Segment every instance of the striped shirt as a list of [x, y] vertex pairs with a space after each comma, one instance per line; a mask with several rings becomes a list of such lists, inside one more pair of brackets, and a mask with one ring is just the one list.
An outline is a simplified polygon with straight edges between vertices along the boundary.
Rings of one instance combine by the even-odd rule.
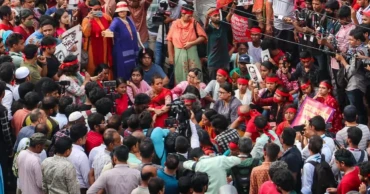
[[356, 13], [356, 17], [359, 24], [362, 24], [362, 13], [367, 11], [370, 10], [370, 3], [364, 10], [361, 6], [359, 9]]
[[[370, 132], [368, 126], [361, 124], [357, 124], [359, 125], [355, 126], [362, 130], [362, 138], [358, 146], [358, 148], [362, 150], [366, 150], [367, 146], [367, 142], [370, 141]], [[341, 146], [347, 147], [347, 143], [346, 142], [348, 135], [347, 131], [349, 127], [345, 126], [347, 127], [345, 127], [339, 131], [338, 131], [336, 135], [336, 139]]]

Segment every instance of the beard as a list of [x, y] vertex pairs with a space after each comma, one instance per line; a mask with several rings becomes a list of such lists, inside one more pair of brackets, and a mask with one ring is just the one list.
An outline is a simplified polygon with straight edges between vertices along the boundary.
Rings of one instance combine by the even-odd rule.
[[57, 115], [57, 111], [53, 111], [50, 115], [51, 117], [55, 117]]

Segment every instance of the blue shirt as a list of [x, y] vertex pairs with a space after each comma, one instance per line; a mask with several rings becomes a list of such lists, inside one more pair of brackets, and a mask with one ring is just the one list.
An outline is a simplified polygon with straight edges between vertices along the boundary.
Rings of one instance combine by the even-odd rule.
[[[169, 129], [163, 129], [159, 127], [157, 127], [153, 129], [153, 130], [150, 137], [154, 145], [156, 155], [157, 155], [160, 160], [161, 158], [161, 164], [163, 167], [166, 160], [166, 157], [167, 153], [165, 149], [164, 139], [168, 134], [170, 132]], [[144, 129], [143, 132], [145, 136], [148, 130], [148, 129]]]
[[311, 189], [313, 181], [313, 177], [315, 168], [315, 166], [310, 163], [308, 163], [308, 161], [321, 162], [321, 155], [319, 154], [320, 153], [309, 156], [306, 161], [306, 162], [303, 167], [302, 183], [302, 187], [301, 192], [304, 194], [312, 194]]
[[52, 7], [47, 9], [47, 12], [46, 10], [45, 15], [51, 15], [55, 13], [57, 9], [56, 6], [54, 6]]
[[[41, 43], [41, 41], [44, 37], [44, 35], [38, 30], [37, 30], [29, 36], [26, 41], [25, 44], [26, 45], [31, 44], [29, 43], [32, 38], [33, 40], [33, 44]], [[57, 42], [57, 45], [61, 43], [61, 40], [57, 38], [55, 38]]]
[[18, 146], [19, 142], [24, 138], [30, 138], [35, 132], [35, 127], [33, 126], [26, 126], [22, 128], [21, 129], [18, 134], [17, 137], [15, 144], [13, 148], [13, 149], [16, 153]]
[[157, 74], [163, 78], [167, 77], [166, 76], [165, 72], [163, 70], [159, 65], [155, 64], [153, 64], [148, 71], [145, 71], [144, 69], [144, 80], [150, 85], [151, 85], [152, 77], [156, 74]]
[[162, 179], [164, 180], [165, 184], [165, 190], [164, 194], [172, 194], [179, 193], [178, 188], [178, 182], [175, 175], [170, 175], [166, 174], [163, 170], [157, 170], [157, 176]]

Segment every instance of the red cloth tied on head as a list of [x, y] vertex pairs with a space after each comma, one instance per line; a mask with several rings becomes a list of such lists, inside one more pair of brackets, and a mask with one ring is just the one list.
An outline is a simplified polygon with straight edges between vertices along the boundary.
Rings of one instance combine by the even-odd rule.
[[216, 9], [210, 13], [209, 14], [210, 18], [211, 17], [215, 15], [220, 14], [219, 9]]
[[39, 47], [41, 48], [45, 48], [43, 49], [50, 48], [56, 47], [56, 44], [51, 44], [53, 45], [43, 45]]
[[188, 14], [192, 15], [194, 12], [195, 11], [184, 9], [182, 9], [181, 12], [183, 14]]
[[266, 77], [265, 80], [266, 83], [277, 83], [281, 80], [277, 77]]
[[227, 80], [226, 81], [230, 83], [232, 83], [232, 80], [229, 76], [228, 72], [226, 72], [226, 71], [222, 69], [218, 69], [217, 72], [217, 74], [219, 74], [225, 77], [226, 77]]
[[78, 62], [78, 59], [75, 60], [70, 62], [62, 63], [59, 67], [59, 69], [64, 69], [64, 68], [72, 66], [78, 64], [79, 60]]
[[286, 93], [278, 89], [276, 89], [275, 93], [283, 97], [287, 97], [289, 102], [292, 102], [293, 100], [293, 98], [291, 94], [290, 93]]
[[250, 116], [250, 112], [245, 113], [241, 113], [241, 109], [240, 111], [241, 107], [242, 106], [239, 106], [237, 112], [238, 116], [242, 117], [246, 117]]
[[320, 85], [322, 85], [326, 87], [328, 89], [332, 89], [332, 85], [331, 85], [326, 82], [322, 81], [321, 83], [320, 81]]
[[296, 109], [291, 107], [292, 108], [288, 108], [285, 112], [287, 112], [294, 113], [294, 114], [298, 111]]
[[229, 148], [232, 149], [238, 149], [238, 145], [236, 143], [232, 142], [229, 143]]
[[260, 28], [252, 27], [250, 30], [251, 33], [261, 33], [262, 31]]
[[307, 82], [301, 85], [300, 87], [302, 90], [306, 90], [307, 88], [311, 86], [311, 82], [309, 81], [307, 81]]
[[273, 141], [275, 140], [275, 137], [269, 133], [270, 125], [268, 124], [262, 129], [257, 128], [258, 131], [261, 131], [266, 135]]
[[184, 103], [192, 103], [196, 102], [196, 99], [184, 99]]
[[249, 82], [250, 81], [244, 78], [238, 78], [237, 81], [238, 84], [248, 85]]

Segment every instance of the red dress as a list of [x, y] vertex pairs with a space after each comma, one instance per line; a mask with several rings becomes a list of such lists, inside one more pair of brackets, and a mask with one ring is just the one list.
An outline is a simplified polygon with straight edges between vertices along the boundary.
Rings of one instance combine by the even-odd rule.
[[29, 30], [29, 33], [26, 32], [23, 27], [19, 26], [17, 26], [13, 28], [13, 31], [16, 33], [18, 33], [22, 35], [25, 41], [34, 31], [35, 31], [33, 27], [26, 28]]
[[116, 99], [116, 113], [117, 115], [121, 115], [128, 107], [128, 95], [126, 94], [124, 94], [120, 97], [122, 98]]
[[11, 24], [7, 25], [3, 24], [0, 24], [0, 30], [5, 30], [5, 31], [9, 30], [13, 31], [13, 25]]
[[[164, 106], [166, 106], [165, 104], [165, 100], [168, 95], [172, 100], [172, 95], [171, 90], [164, 88], [163, 88], [161, 92], [161, 93], [154, 97], [153, 96], [149, 105], [150, 108], [160, 109]], [[157, 117], [154, 126], [155, 127], [159, 127], [164, 128], [165, 126], [165, 121], [168, 117], [168, 113], [165, 113]]]
[[337, 101], [333, 96], [329, 95], [327, 95], [326, 98], [320, 97], [316, 98], [316, 100], [334, 109], [335, 110], [334, 115], [327, 121], [332, 123], [332, 127], [329, 131], [335, 134], [337, 132], [343, 128], [342, 122], [343, 116], [340, 109]]

